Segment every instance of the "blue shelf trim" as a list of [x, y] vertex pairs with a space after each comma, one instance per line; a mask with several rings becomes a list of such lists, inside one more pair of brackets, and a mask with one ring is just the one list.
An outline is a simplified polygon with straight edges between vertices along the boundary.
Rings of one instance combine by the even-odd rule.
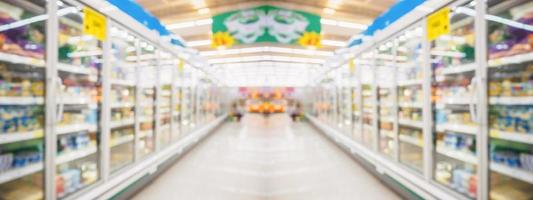
[[[147, 11], [140, 5], [136, 1], [132, 0], [106, 0], [112, 4], [138, 21], [150, 29], [158, 31], [161, 36], [169, 36], [173, 34], [166, 29], [166, 28], [157, 18]], [[180, 46], [185, 47], [180, 41], [175, 39], [171, 39], [172, 44]]]
[[[414, 9], [415, 8], [425, 2], [427, 0], [398, 0], [391, 8], [381, 15], [375, 19], [373, 23], [362, 33], [365, 36], [373, 36], [376, 31], [384, 29], [397, 20]], [[358, 39], [352, 41], [347, 47], [351, 47], [362, 44], [362, 39]]]

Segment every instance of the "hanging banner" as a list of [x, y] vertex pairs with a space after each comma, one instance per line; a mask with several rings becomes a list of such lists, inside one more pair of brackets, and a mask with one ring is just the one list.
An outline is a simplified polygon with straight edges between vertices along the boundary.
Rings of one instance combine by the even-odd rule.
[[450, 18], [449, 14], [450, 12], [450, 8], [446, 7], [428, 16], [427, 21], [427, 36], [429, 41], [432, 41], [439, 37], [439, 36], [449, 34], [450, 32]]
[[90, 8], [84, 6], [83, 11], [84, 16], [83, 25], [83, 32], [86, 34], [91, 35], [98, 39], [99, 40], [104, 41], [106, 37], [106, 28], [107, 30], [106, 18], [105, 16]]
[[212, 39], [212, 48], [226, 47], [230, 47], [234, 44], [251, 44], [261, 42], [269, 42], [287, 44], [298, 44], [310, 47], [320, 47], [321, 29], [320, 16], [305, 12], [285, 9], [273, 6], [261, 6], [253, 8], [229, 12], [220, 14], [213, 17], [212, 30], [213, 34]]

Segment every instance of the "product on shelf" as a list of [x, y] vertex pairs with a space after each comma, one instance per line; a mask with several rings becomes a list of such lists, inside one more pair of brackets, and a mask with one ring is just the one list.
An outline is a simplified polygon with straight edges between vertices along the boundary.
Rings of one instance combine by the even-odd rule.
[[61, 154], [71, 152], [82, 149], [87, 148], [93, 145], [94, 145], [93, 139], [91, 139], [89, 135], [85, 132], [80, 132], [82, 133], [70, 134], [58, 137], [57, 148], [58, 154]]
[[42, 106], [0, 106], [0, 135], [4, 134], [33, 131], [43, 129], [44, 125], [44, 111]]
[[[517, 27], [511, 26], [501, 23], [490, 23], [488, 32], [489, 36], [489, 56], [491, 59], [515, 55], [533, 51], [533, 32]], [[517, 23], [528, 25], [533, 25], [533, 12], [529, 9], [533, 4], [533, 3], [529, 2], [504, 11], [503, 13], [499, 13], [500, 16], [504, 16], [506, 18], [510, 18]]]
[[533, 134], [533, 108], [532, 104], [527, 106], [490, 106], [489, 123], [490, 128], [502, 131], [510, 132], [514, 133]]
[[84, 162], [67, 165], [61, 166], [59, 168], [56, 177], [56, 190], [58, 197], [63, 197], [76, 191], [82, 188], [95, 182], [98, 178], [98, 172], [96, 163], [88, 161]]
[[475, 151], [476, 143], [474, 136], [470, 135], [460, 134], [462, 133], [447, 132], [447, 133], [440, 135], [439, 136], [437, 142], [437, 147], [443, 147], [449, 150], [464, 152], [470, 155], [475, 155]]
[[493, 162], [505, 165], [506, 166], [514, 168], [517, 168], [529, 171], [533, 173], [533, 153], [530, 146], [526, 144], [517, 143], [513, 142], [498, 140], [491, 140], [490, 151], [490, 157]]
[[[45, 30], [44, 22], [35, 22], [27, 25], [8, 29], [4, 31], [0, 32], [0, 51], [3, 52], [40, 59], [44, 59], [45, 46], [44, 48], [45, 38], [44, 34]], [[28, 12], [28, 11], [5, 2], [0, 2], [0, 25], [4, 25], [14, 23], [26, 18], [34, 17], [37, 14]]]
[[33, 141], [23, 145], [16, 145], [12, 144], [11, 146], [4, 146], [0, 147], [0, 177], [3, 172], [10, 170], [19, 168], [23, 168], [30, 165], [40, 163], [44, 160], [43, 153], [43, 148], [42, 141]]
[[436, 163], [435, 179], [440, 182], [444, 184], [453, 188], [461, 193], [465, 194], [472, 198], [475, 198], [477, 193], [477, 177], [475, 171], [472, 167], [468, 166], [464, 166], [457, 164], [451, 162], [441, 161]]

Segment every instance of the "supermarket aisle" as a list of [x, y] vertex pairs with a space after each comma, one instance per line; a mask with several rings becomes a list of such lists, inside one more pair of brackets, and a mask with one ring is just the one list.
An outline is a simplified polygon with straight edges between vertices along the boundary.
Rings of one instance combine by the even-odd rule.
[[339, 200], [346, 199], [400, 199], [397, 196], [335, 146], [314, 130], [308, 123], [292, 123], [288, 117], [282, 114], [271, 116], [267, 121], [261, 115], [247, 115], [241, 124], [231, 123], [226, 124], [210, 137], [138, 194], [134, 199], [142, 200], [147, 199], [197, 199], [201, 200], [210, 199], [248, 200], [252, 199], [267, 199], [286, 200], [333, 199]]

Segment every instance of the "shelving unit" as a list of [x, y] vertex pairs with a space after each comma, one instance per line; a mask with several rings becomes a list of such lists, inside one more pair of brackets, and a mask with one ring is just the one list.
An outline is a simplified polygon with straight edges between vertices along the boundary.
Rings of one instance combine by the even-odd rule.
[[[355, 88], [361, 87], [361, 110], [354, 106], [350, 109], [355, 117], [359, 112], [362, 118], [361, 127], [353, 129], [354, 141], [363, 144], [359, 147], [342, 143], [350, 148], [352, 153], [364, 158], [373, 157], [369, 161], [381, 173], [392, 165], [406, 165], [409, 172], [390, 175], [410, 180], [420, 175], [425, 180], [408, 182], [417, 190], [435, 185], [442, 194], [450, 194], [455, 199], [532, 199], [533, 156], [533, 138], [530, 120], [533, 115], [533, 54], [531, 49], [532, 25], [529, 19], [533, 11], [533, 2], [525, 0], [489, 1], [450, 0], [440, 2], [440, 8], [429, 2], [424, 3], [425, 8], [434, 8], [433, 13], [421, 14], [423, 10], [417, 8], [371, 38], [362, 40], [362, 44], [339, 56], [346, 58], [354, 58], [357, 67]], [[449, 8], [449, 33], [441, 35], [434, 40], [429, 40], [428, 17], [441, 8]], [[381, 68], [389, 65], [394, 66], [396, 71], [395, 84], [397, 99], [392, 102], [383, 99], [386, 92], [381, 88], [389, 80], [379, 76]], [[385, 154], [370, 155], [366, 152], [383, 152], [386, 146], [393, 143], [386, 140], [392, 140], [396, 137], [398, 151], [397, 162], [388, 163], [392, 156]], [[391, 105], [396, 105], [397, 115], [392, 118], [380, 110]], [[381, 142], [376, 150], [374, 140], [365, 139], [365, 135], [374, 135], [377, 129]], [[383, 123], [394, 123], [397, 127], [391, 132], [382, 128]], [[333, 103], [326, 98], [314, 102], [323, 105]], [[315, 118], [322, 120], [320, 112]], [[378, 78], [369, 81], [368, 77]]]
[[[152, 159], [160, 154], [171, 155], [163, 150], [165, 145], [156, 143], [155, 138], [162, 136], [166, 130], [173, 140], [167, 139], [167, 148], [184, 142], [178, 135], [184, 132], [170, 127], [170, 116], [177, 116], [172, 127], [180, 127], [182, 95], [176, 93], [184, 88], [178, 84], [185, 76], [176, 75], [176, 67], [182, 62], [181, 68], [188, 73], [187, 86], [192, 93], [198, 76], [208, 79], [204, 72], [192, 69], [200, 66], [187, 64], [190, 60], [178, 57], [187, 53], [177, 48], [135, 21], [128, 21], [130, 17], [120, 11], [104, 14], [107, 23], [105, 40], [100, 40], [83, 32], [84, 8], [91, 8], [99, 13], [103, 7], [92, 1], [51, 1], [37, 0], [33, 1], [0, 1], [0, 12], [4, 21], [0, 23], [4, 28], [12, 26], [6, 23], [14, 23], [18, 26], [1, 31], [2, 47], [0, 54], [0, 121], [2, 126], [0, 132], [0, 199], [75, 199], [80, 195], [107, 190], [118, 177], [128, 175], [136, 164]], [[172, 66], [171, 79], [161, 83], [151, 82], [152, 95], [148, 95], [151, 100], [136, 98], [147, 89], [139, 79], [142, 67], [152, 67], [154, 81], [160, 68]], [[154, 123], [149, 131], [141, 132], [141, 119], [145, 116], [141, 109], [145, 105], [153, 108], [148, 118]], [[211, 110], [204, 110], [197, 118], [204, 119], [203, 123], [207, 123], [214, 119], [205, 116], [213, 114]], [[194, 125], [196, 121], [191, 110], [187, 123]], [[190, 92], [187, 106], [192, 106], [193, 94]], [[146, 59], [146, 52], [154, 52], [154, 57]], [[21, 41], [13, 41], [10, 35], [16, 34]], [[58, 13], [49, 11], [51, 6], [57, 6]], [[150, 147], [151, 153], [145, 154], [146, 147]], [[214, 87], [214, 83], [210, 81], [207, 87]], [[46, 27], [55, 23], [58, 27]], [[209, 91], [197, 91], [201, 95]], [[155, 142], [148, 145], [150, 139]]]

